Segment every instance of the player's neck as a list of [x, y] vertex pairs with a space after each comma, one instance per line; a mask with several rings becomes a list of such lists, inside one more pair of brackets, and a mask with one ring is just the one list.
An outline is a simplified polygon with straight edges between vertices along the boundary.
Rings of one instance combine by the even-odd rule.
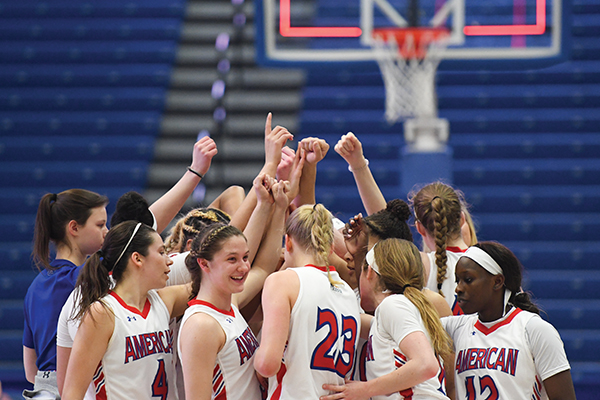
[[78, 266], [82, 265], [85, 262], [87, 255], [81, 253], [81, 252], [77, 246], [72, 243], [70, 247], [65, 244], [58, 244], [56, 252], [56, 259], [62, 259], [67, 260]]
[[146, 303], [148, 290], [140, 286], [137, 282], [132, 279], [124, 278], [117, 284], [113, 290], [126, 304], [137, 309], [141, 311], [143, 310]]

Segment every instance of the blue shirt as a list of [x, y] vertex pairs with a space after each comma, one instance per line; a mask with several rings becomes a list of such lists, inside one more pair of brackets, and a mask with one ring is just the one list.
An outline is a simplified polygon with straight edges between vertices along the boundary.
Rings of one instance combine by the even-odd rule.
[[37, 359], [36, 364], [39, 371], [49, 371], [56, 370], [56, 340], [58, 319], [63, 306], [68, 297], [75, 287], [80, 268], [68, 260], [57, 259], [51, 262], [51, 266], [59, 269], [51, 270], [45, 269], [36, 276], [29, 288], [24, 300], [24, 322], [23, 345], [36, 351]]

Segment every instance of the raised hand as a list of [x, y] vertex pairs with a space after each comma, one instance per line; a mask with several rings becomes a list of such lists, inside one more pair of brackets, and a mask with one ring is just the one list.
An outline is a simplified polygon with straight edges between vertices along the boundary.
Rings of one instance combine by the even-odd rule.
[[267, 115], [265, 126], [265, 164], [270, 164], [276, 169], [280, 162], [282, 157], [282, 149], [287, 141], [288, 140], [293, 140], [293, 136], [285, 127], [277, 126], [273, 129], [271, 128], [272, 116], [272, 112]]
[[325, 157], [330, 147], [325, 140], [313, 137], [309, 137], [302, 140], [298, 145], [298, 149], [303, 149], [306, 153], [306, 162], [311, 165], [315, 165]]
[[273, 185], [276, 184], [276, 180], [265, 173], [261, 173], [254, 179], [253, 184], [253, 188], [256, 194], [257, 200], [260, 203], [267, 202], [273, 205], [274, 199], [271, 193]]
[[281, 160], [277, 168], [277, 172], [276, 176], [278, 180], [288, 180], [290, 172], [292, 168], [295, 158], [296, 154], [294, 150], [289, 147], [285, 146], [282, 149], [282, 155]]
[[363, 155], [362, 144], [352, 132], [349, 132], [345, 135], [343, 135], [335, 146], [334, 149], [339, 155], [343, 157], [353, 171], [363, 168], [368, 165], [367, 161]]
[[212, 158], [218, 153], [216, 144], [212, 138], [205, 136], [196, 142], [193, 149], [192, 161], [191, 168], [195, 171], [203, 175], [207, 173], [211, 165]]
[[[355, 257], [365, 252], [368, 244], [368, 235], [364, 228], [364, 224], [362, 214], [360, 213], [356, 215], [347, 223], [342, 231], [348, 252]], [[355, 268], [360, 268], [360, 266], [355, 265]]]
[[296, 153], [290, 170], [288, 186], [290, 188], [286, 192], [290, 202], [299, 195], [300, 188], [300, 184], [302, 173], [303, 168], [306, 158], [306, 154], [304, 150], [300, 148], [298, 152]]

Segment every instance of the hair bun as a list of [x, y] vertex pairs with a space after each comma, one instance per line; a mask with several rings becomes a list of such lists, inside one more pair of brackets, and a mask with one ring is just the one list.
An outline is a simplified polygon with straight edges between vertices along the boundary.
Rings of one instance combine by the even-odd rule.
[[399, 199], [395, 199], [390, 201], [386, 204], [386, 211], [390, 213], [397, 218], [402, 221], [407, 221], [410, 216], [410, 210], [408, 204], [404, 201]]

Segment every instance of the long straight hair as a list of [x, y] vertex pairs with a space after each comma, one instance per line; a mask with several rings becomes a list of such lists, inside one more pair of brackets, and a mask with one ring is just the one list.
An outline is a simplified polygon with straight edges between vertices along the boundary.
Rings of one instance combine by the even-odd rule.
[[392, 238], [378, 242], [374, 249], [374, 255], [379, 271], [379, 281], [382, 288], [396, 294], [403, 294], [418, 310], [429, 335], [434, 352], [438, 355], [444, 357], [453, 351], [452, 341], [443, 327], [440, 320], [438, 313], [422, 292], [424, 284], [423, 267], [419, 250], [413, 243], [405, 240]]
[[[150, 227], [136, 221], [125, 221], [112, 228], [106, 236], [102, 248], [90, 256], [84, 265], [78, 277], [76, 286], [79, 290], [81, 295], [78, 311], [73, 319], [80, 319], [86, 314], [93, 303], [100, 300], [109, 293], [112, 287], [111, 277], [115, 284], [119, 282], [128, 266], [131, 254], [136, 252], [144, 256], [148, 255], [149, 247], [152, 243], [154, 230]], [[139, 223], [139, 228], [135, 229]]]

